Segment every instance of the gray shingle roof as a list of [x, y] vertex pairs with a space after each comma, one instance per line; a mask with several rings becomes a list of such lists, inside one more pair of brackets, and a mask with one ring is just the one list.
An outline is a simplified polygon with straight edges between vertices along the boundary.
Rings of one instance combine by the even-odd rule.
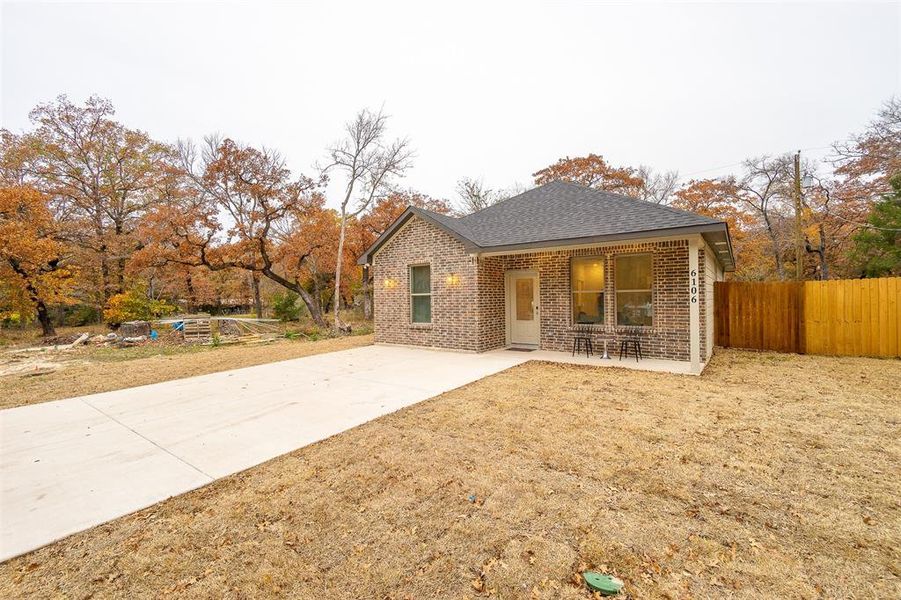
[[[397, 226], [414, 213], [439, 225], [476, 252], [568, 244], [608, 239], [626, 239], [645, 236], [678, 234], [681, 230], [698, 232], [728, 242], [728, 231], [724, 222], [697, 214], [567, 182], [556, 181], [532, 189], [494, 205], [463, 217], [453, 217], [413, 207], [398, 219]], [[394, 233], [393, 226], [361, 257], [361, 263]], [[729, 252], [718, 255], [728, 270], [732, 266], [731, 243]]]
[[720, 221], [692, 213], [617, 194], [606, 192], [567, 182], [555, 181], [533, 189], [477, 212], [456, 220], [470, 233], [467, 237], [480, 247], [487, 247], [616, 235], [620, 234], [716, 224]]

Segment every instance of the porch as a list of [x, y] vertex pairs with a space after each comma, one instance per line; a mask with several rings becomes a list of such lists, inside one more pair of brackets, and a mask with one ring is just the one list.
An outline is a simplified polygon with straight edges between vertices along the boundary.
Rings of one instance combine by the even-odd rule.
[[586, 357], [585, 353], [574, 355], [568, 352], [548, 350], [526, 350], [505, 348], [489, 351], [486, 355], [507, 356], [514, 354], [520, 354], [528, 360], [532, 360], [585, 366], [621, 368], [638, 371], [669, 373], [673, 374], [700, 375], [707, 363], [702, 362], [700, 372], [692, 372], [690, 361], [671, 360], [660, 358], [645, 358], [638, 361], [631, 355], [620, 360], [617, 348], [615, 353], [612, 346], [608, 348], [610, 359], [602, 359], [603, 349], [601, 345], [593, 356]]
[[[594, 345], [595, 357], [580, 359], [585, 364], [617, 364], [626, 368], [676, 373], [689, 372], [696, 343], [694, 371], [699, 373], [706, 356], [703, 330], [705, 323], [699, 318], [705, 304], [704, 292], [696, 293], [697, 286], [690, 286], [690, 273], [699, 270], [693, 259], [700, 255], [688, 238], [611, 244], [577, 248], [543, 249], [515, 254], [482, 254], [478, 262], [479, 295], [483, 300], [479, 313], [484, 331], [496, 333], [483, 350], [521, 346], [537, 352], [550, 352], [543, 359], [559, 362], [576, 362], [577, 357], [571, 356], [576, 338], [589, 338]], [[621, 343], [631, 341], [630, 358], [634, 353], [634, 342], [641, 343], [642, 361], [603, 361], [600, 357], [606, 339], [610, 355], [617, 359]]]

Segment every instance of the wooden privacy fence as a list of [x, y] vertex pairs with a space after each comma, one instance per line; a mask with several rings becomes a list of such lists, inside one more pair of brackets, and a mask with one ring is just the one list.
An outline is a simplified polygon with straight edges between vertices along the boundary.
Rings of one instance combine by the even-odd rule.
[[714, 328], [716, 344], [721, 346], [814, 354], [895, 357], [901, 356], [901, 278], [792, 282], [716, 282], [714, 292]]
[[729, 347], [776, 350], [782, 352], [802, 352], [802, 342], [800, 329], [801, 319], [802, 283], [792, 282], [753, 283], [749, 282], [716, 282], [714, 286], [714, 332], [717, 345]]

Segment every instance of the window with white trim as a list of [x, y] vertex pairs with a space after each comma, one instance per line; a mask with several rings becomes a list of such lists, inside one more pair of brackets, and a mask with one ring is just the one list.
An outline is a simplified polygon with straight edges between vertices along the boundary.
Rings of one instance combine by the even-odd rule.
[[617, 325], [634, 326], [653, 326], [653, 304], [652, 289], [653, 285], [652, 254], [635, 254], [633, 255], [619, 255], [615, 257], [615, 275], [616, 321]]
[[572, 318], [574, 324], [584, 323], [604, 323], [604, 256], [580, 257], [571, 259], [571, 278]]

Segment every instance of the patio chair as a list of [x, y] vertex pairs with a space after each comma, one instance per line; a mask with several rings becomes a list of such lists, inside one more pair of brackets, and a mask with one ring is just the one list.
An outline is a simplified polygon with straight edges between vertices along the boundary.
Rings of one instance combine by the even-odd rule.
[[593, 347], [591, 337], [591, 328], [590, 324], [578, 324], [573, 328], [574, 333], [573, 342], [572, 356], [583, 351], [585, 352], [587, 358], [593, 354]]
[[641, 337], [642, 329], [637, 327], [627, 328], [625, 336], [621, 341], [619, 359], [622, 360], [624, 354], [628, 359], [629, 351], [631, 348], [637, 362], [643, 358], [641, 343]]

